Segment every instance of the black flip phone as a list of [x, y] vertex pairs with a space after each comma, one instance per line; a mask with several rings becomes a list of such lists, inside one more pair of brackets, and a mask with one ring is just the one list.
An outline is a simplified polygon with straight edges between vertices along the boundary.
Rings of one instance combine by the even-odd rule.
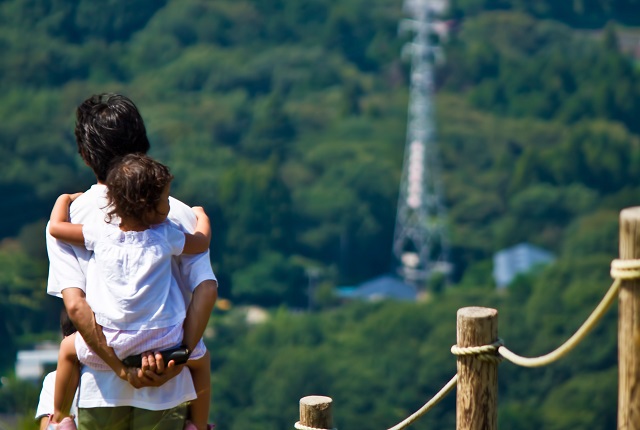
[[[160, 352], [163, 358], [165, 365], [168, 364], [169, 361], [174, 360], [176, 364], [181, 364], [186, 363], [191, 353], [189, 349], [183, 346], [174, 348]], [[140, 354], [137, 355], [129, 356], [121, 361], [128, 367], [136, 367], [140, 368], [142, 364], [142, 358]]]

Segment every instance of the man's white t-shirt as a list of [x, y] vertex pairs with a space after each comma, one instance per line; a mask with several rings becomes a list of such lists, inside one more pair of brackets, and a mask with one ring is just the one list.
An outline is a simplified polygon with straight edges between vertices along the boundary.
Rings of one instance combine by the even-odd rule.
[[[152, 410], [163, 410], [173, 408], [187, 401], [195, 399], [196, 395], [189, 370], [184, 368], [182, 372], [160, 387], [148, 387], [136, 389], [127, 382], [122, 380], [112, 371], [101, 371], [83, 365], [81, 375], [78, 408], [129, 406]], [[100, 297], [97, 291], [99, 273], [92, 252], [83, 247], [75, 246], [57, 240], [50, 235], [47, 226], [46, 239], [50, 263], [47, 293], [61, 298], [62, 289], [71, 288], [78, 288], [85, 292], [87, 302], [92, 309], [101, 309]], [[172, 274], [176, 279], [182, 295], [182, 301], [175, 301], [186, 309], [190, 301], [193, 289], [205, 280], [215, 280], [208, 253], [174, 257], [171, 264]], [[74, 223], [87, 224], [105, 222], [106, 194], [106, 186], [97, 183], [72, 203], [70, 210], [70, 220]], [[186, 232], [193, 233], [196, 223], [196, 217], [191, 208], [177, 200], [170, 198], [170, 211], [168, 219]]]

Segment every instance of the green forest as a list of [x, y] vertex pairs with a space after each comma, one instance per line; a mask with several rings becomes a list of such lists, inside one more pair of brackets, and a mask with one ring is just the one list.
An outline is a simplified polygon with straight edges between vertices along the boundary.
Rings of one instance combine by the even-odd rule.
[[[392, 427], [426, 402], [455, 374], [455, 359], [448, 350], [455, 341], [456, 310], [466, 306], [489, 306], [499, 310], [500, 334], [511, 351], [534, 356], [554, 349], [576, 331], [610, 286], [609, 263], [618, 253], [618, 212], [640, 202], [640, 51], [640, 2], [636, 0], [451, 0], [445, 17], [451, 32], [436, 40], [444, 54], [436, 69], [435, 107], [437, 138], [454, 273], [449, 286], [430, 286], [429, 300], [416, 302], [343, 303], [333, 294], [336, 286], [355, 285], [389, 271], [407, 120], [409, 63], [401, 59], [402, 48], [410, 36], [399, 34], [403, 0], [106, 0], [4, 0], [0, 2], [0, 206], [0, 338], [8, 340], [0, 350], [0, 414], [20, 413], [22, 429], [31, 429], [40, 386], [14, 377], [15, 353], [42, 340], [57, 340], [61, 300], [45, 295], [48, 265], [43, 228], [58, 194], [85, 190], [96, 180], [78, 156], [73, 133], [75, 107], [93, 93], [116, 92], [130, 96], [140, 108], [150, 136], [152, 156], [169, 165], [175, 178], [171, 194], [191, 205], [203, 206], [212, 220], [211, 258], [221, 297], [231, 303], [230, 309], [214, 309], [206, 339], [212, 358], [212, 421], [224, 430], [293, 429], [301, 397], [315, 393], [333, 397], [336, 425], [341, 429], [371, 430]], [[542, 369], [523, 369], [505, 362], [499, 368], [499, 426], [505, 429], [615, 429], [617, 409], [617, 316], [615, 308], [586, 340], [564, 360]], [[554, 252], [555, 263], [518, 278], [504, 291], [497, 291], [491, 273], [494, 252], [525, 241]], [[455, 395], [451, 395], [411, 428], [455, 429]], [[243, 309], [251, 304], [266, 308], [270, 319], [261, 324], [248, 324]], [[319, 272], [313, 310], [307, 312], [309, 271]]]

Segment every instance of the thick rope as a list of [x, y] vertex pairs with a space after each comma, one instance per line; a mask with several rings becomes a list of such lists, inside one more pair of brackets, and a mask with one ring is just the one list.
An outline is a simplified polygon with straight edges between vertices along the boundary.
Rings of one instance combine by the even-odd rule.
[[501, 356], [515, 364], [525, 367], [539, 367], [552, 363], [565, 355], [575, 347], [593, 329], [613, 303], [617, 297], [620, 286], [622, 280], [630, 280], [640, 278], [640, 260], [620, 260], [616, 259], [611, 262], [611, 275], [614, 279], [614, 281], [602, 300], [583, 324], [566, 342], [555, 350], [545, 355], [539, 357], [529, 358], [520, 356], [514, 353], [504, 346], [499, 346], [498, 351]]
[[473, 356], [482, 361], [498, 364], [502, 361], [502, 357], [498, 355], [498, 348], [503, 345], [503, 341], [499, 339], [492, 344], [488, 345], [468, 347], [459, 347], [456, 345], [451, 346], [451, 353], [457, 356]]
[[418, 410], [413, 414], [401, 422], [387, 430], [400, 430], [406, 428], [414, 422], [421, 417], [444, 398], [455, 386], [457, 382], [458, 376], [457, 373], [436, 395]]
[[626, 260], [614, 259], [611, 264], [611, 277], [615, 279], [626, 280], [632, 280], [640, 278], [640, 260], [634, 259]]
[[[583, 324], [565, 343], [555, 350], [543, 356], [531, 358], [519, 356], [505, 347], [500, 339], [490, 345], [471, 347], [460, 347], [453, 345], [450, 351], [457, 356], [474, 356], [483, 361], [498, 363], [504, 358], [518, 365], [525, 367], [540, 367], [551, 363], [564, 356], [582, 341], [601, 319], [617, 297], [622, 280], [640, 280], [640, 260], [621, 260], [617, 259], [612, 261], [610, 273], [614, 281], [602, 300]], [[456, 374], [434, 397], [413, 414], [398, 424], [387, 430], [400, 430], [406, 428], [421, 417], [444, 398], [453, 388], [457, 383], [458, 375]], [[299, 430], [338, 430], [336, 429], [319, 429], [305, 426], [296, 421], [295, 428]]]

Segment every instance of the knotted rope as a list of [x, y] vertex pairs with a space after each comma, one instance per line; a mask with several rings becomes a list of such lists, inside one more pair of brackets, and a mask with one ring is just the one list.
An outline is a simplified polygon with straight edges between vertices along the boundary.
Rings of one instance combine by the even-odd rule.
[[[556, 350], [543, 356], [532, 358], [522, 357], [514, 353], [504, 346], [501, 338], [489, 345], [470, 347], [460, 347], [453, 345], [450, 351], [457, 356], [474, 356], [483, 361], [498, 364], [504, 358], [518, 365], [526, 367], [536, 367], [546, 365], [564, 356], [576, 346], [593, 328], [602, 318], [617, 297], [621, 282], [627, 280], [640, 279], [640, 260], [622, 260], [616, 259], [611, 262], [611, 275], [614, 281], [602, 300], [575, 334]], [[432, 399], [416, 412], [400, 423], [387, 430], [400, 430], [406, 428], [427, 412], [454, 388], [457, 382], [457, 373]]]
[[620, 285], [623, 280], [631, 280], [640, 278], [640, 260], [624, 260], [614, 259], [611, 264], [611, 275], [614, 281], [602, 300], [583, 324], [566, 342], [555, 350], [545, 355], [532, 358], [523, 357], [514, 353], [504, 346], [499, 346], [498, 351], [501, 356], [515, 364], [525, 367], [540, 367], [551, 363], [564, 356], [576, 346], [593, 328], [602, 318], [618, 296]]
[[[640, 259], [632, 260], [622, 260], [616, 259], [612, 261], [610, 273], [614, 281], [601, 301], [584, 323], [566, 342], [555, 350], [543, 356], [531, 358], [523, 357], [514, 353], [504, 346], [501, 338], [489, 345], [470, 347], [460, 347], [453, 345], [450, 351], [457, 356], [474, 356], [482, 361], [498, 364], [503, 358], [523, 367], [537, 367], [549, 364], [564, 356], [582, 341], [601, 319], [617, 297], [621, 282], [625, 280], [635, 280], [640, 279]], [[434, 397], [413, 414], [398, 424], [387, 430], [400, 430], [406, 428], [421, 417], [446, 396], [457, 384], [458, 375], [456, 374]], [[296, 422], [294, 427], [299, 430], [337, 430], [335, 429], [319, 429], [306, 426]]]
[[499, 347], [503, 346], [503, 341], [500, 339], [489, 345], [466, 347], [459, 347], [456, 345], [451, 346], [451, 353], [457, 356], [474, 356], [481, 361], [490, 362], [497, 364], [501, 362], [502, 358], [498, 354]]

